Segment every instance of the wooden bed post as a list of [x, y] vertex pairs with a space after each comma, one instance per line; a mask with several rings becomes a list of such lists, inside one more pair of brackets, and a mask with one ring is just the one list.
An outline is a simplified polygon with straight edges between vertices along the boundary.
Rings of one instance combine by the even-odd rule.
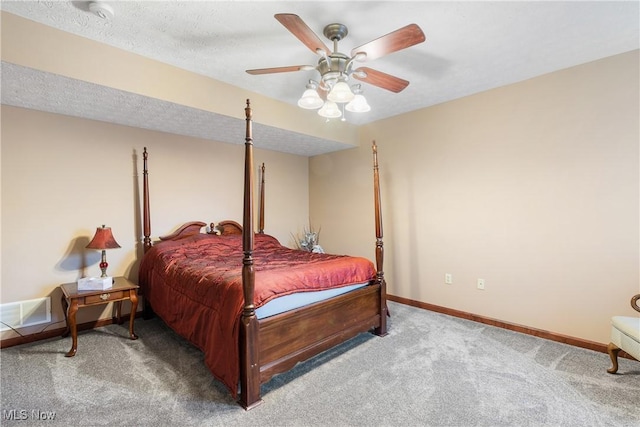
[[264, 234], [264, 215], [265, 193], [265, 166], [262, 162], [261, 169], [261, 176], [260, 195], [259, 218], [259, 229], [258, 234]]
[[[152, 246], [150, 235], [150, 212], [149, 193], [148, 170], [148, 166], [147, 162], [148, 158], [147, 148], [144, 146], [143, 155], [143, 236], [144, 234], [143, 243], [143, 250], [145, 254]], [[146, 320], [150, 319], [155, 316], [148, 300], [145, 295], [143, 310], [143, 318]]]
[[149, 196], [148, 173], [148, 168], [147, 164], [148, 156], [147, 149], [148, 148], [144, 147], [143, 156], [143, 231], [144, 237], [143, 241], [144, 249], [145, 254], [151, 247], [150, 230], [150, 219]]
[[258, 348], [258, 339], [259, 327], [258, 320], [255, 314], [254, 299], [255, 276], [253, 256], [254, 243], [253, 210], [253, 159], [252, 116], [249, 98], [247, 99], [245, 111], [246, 119], [244, 190], [243, 230], [243, 262], [242, 273], [244, 304], [240, 325], [240, 385], [241, 389], [239, 403], [246, 409], [250, 409], [262, 403], [260, 396], [260, 370]]
[[374, 180], [374, 205], [375, 217], [376, 239], [376, 280], [381, 286], [380, 295], [380, 326], [374, 330], [375, 335], [383, 336], [387, 334], [387, 330], [386, 319], [387, 315], [386, 296], [386, 282], [384, 277], [383, 264], [384, 253], [383, 244], [383, 235], [382, 220], [378, 162], [377, 155], [377, 146], [374, 139], [372, 143]]

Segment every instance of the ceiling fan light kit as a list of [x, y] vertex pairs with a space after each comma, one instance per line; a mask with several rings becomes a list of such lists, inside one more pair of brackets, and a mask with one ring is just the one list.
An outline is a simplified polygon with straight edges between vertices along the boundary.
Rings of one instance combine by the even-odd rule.
[[306, 89], [301, 97], [298, 102], [298, 106], [305, 109], [316, 109], [320, 108], [324, 104], [324, 100], [320, 97], [317, 91], [317, 84], [312, 80], [306, 85]]
[[276, 73], [315, 69], [320, 75], [318, 81], [310, 80], [302, 96], [298, 101], [298, 106], [305, 109], [319, 109], [317, 114], [328, 119], [343, 117], [345, 110], [354, 113], [362, 113], [372, 110], [362, 92], [360, 83], [350, 86], [348, 82], [352, 78], [397, 93], [408, 87], [409, 81], [366, 67], [354, 68], [354, 62], [365, 62], [407, 48], [425, 41], [425, 37], [421, 29], [415, 24], [411, 24], [353, 49], [350, 56], [338, 51], [338, 42], [346, 37], [348, 30], [345, 25], [337, 23], [326, 25], [322, 34], [334, 43], [332, 52], [311, 29], [296, 14], [276, 14], [275, 18], [313, 52], [320, 57], [316, 66], [307, 65], [247, 70], [247, 73], [254, 75]]
[[342, 116], [342, 113], [338, 106], [335, 102], [329, 100], [325, 101], [321, 108], [318, 110], [318, 114], [322, 117], [328, 118], [338, 118]]
[[362, 113], [367, 112], [371, 110], [371, 108], [367, 101], [365, 97], [359, 93], [354, 95], [354, 99], [345, 106], [345, 110], [356, 113]]
[[348, 84], [346, 82], [346, 78], [337, 82], [333, 87], [329, 93], [327, 97], [328, 100], [338, 103], [345, 103], [349, 102], [353, 100], [355, 96]]
[[298, 102], [298, 106], [304, 109], [316, 109], [321, 107], [325, 103], [320, 97], [315, 89], [306, 89], [302, 96]]

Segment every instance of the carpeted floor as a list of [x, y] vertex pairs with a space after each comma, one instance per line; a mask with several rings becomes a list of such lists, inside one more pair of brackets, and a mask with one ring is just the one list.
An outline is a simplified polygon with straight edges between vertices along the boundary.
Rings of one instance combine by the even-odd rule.
[[565, 345], [395, 303], [389, 303], [393, 315], [389, 323], [389, 335], [383, 338], [362, 334], [345, 344], [302, 364], [262, 386], [264, 404], [248, 412], [239, 407], [221, 384], [213, 379], [204, 365], [201, 352], [177, 336], [158, 319], [136, 321], [137, 341], [128, 340], [126, 326], [112, 325], [79, 334], [78, 354], [73, 358], [63, 357], [70, 346], [70, 338], [50, 340], [4, 349], [0, 352], [2, 425], [121, 426], [420, 426], [640, 426], [640, 363], [622, 358], [618, 375], [606, 374], [610, 363], [608, 355]]

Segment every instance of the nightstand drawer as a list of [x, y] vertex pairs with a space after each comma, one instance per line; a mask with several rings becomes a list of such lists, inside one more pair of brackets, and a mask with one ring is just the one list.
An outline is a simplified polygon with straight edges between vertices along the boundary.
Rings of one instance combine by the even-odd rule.
[[[125, 297], [124, 291], [119, 291], [111, 292], [107, 292], [97, 295], [93, 295], [85, 297], [85, 304], [103, 303], [108, 301], [112, 301], [122, 299]], [[129, 292], [127, 290], [127, 297]]]

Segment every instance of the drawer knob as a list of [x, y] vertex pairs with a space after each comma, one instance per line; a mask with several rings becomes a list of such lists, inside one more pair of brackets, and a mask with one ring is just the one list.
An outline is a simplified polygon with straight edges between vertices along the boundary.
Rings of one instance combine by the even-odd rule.
[[109, 299], [110, 295], [109, 293], [105, 293], [100, 295], [100, 299], [104, 301], [108, 299]]

